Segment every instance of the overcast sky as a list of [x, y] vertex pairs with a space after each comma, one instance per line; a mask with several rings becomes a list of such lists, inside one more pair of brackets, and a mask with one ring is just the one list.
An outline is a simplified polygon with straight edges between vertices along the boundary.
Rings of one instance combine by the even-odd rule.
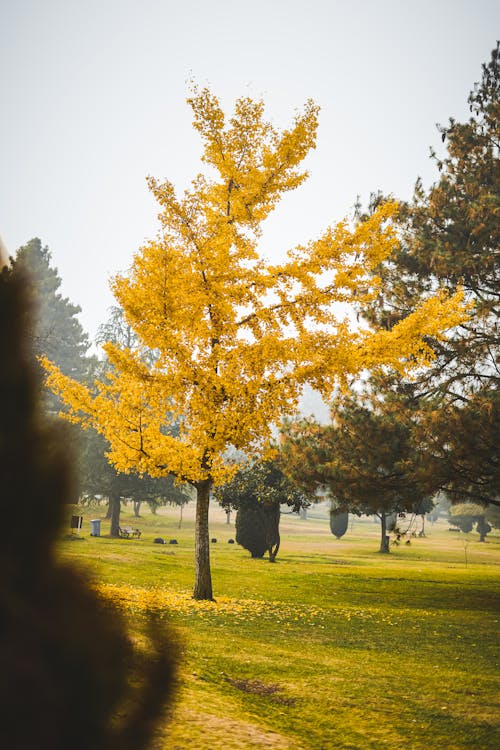
[[377, 189], [408, 199], [418, 174], [429, 184], [437, 176], [428, 149], [440, 143], [435, 123], [468, 116], [467, 97], [500, 33], [500, 3], [488, 0], [388, 0], [348, 2], [344, 0], [206, 0], [0, 0], [0, 232], [10, 253], [36, 235], [49, 247], [63, 281], [63, 293], [82, 308], [81, 322], [92, 338], [113, 300], [108, 288], [108, 277], [129, 267], [134, 251], [157, 231], [156, 208], [144, 182], [147, 175], [170, 179], [182, 190], [199, 171], [200, 142], [190, 123], [190, 108], [185, 104], [189, 78], [210, 85], [228, 111], [240, 95], [264, 97], [269, 116], [277, 126], [286, 126], [309, 96], [321, 106], [318, 147], [308, 159], [311, 179], [295, 193], [288, 194], [267, 223], [262, 250], [275, 257], [292, 245], [309, 240], [351, 211], [358, 193], [364, 202]]

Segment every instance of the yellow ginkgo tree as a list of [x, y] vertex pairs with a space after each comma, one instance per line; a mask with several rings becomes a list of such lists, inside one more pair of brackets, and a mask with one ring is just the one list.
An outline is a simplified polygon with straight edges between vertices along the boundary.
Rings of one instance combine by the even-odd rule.
[[[263, 102], [244, 97], [236, 102], [234, 115], [227, 121], [216, 97], [208, 89], [194, 90], [189, 102], [194, 114], [194, 126], [203, 139], [206, 174], [199, 174], [181, 197], [170, 183], [149, 179], [150, 187], [161, 208], [159, 235], [136, 252], [129, 273], [113, 278], [112, 290], [140, 344], [133, 349], [107, 344], [105, 348], [110, 365], [108, 376], [90, 389], [64, 376], [47, 361], [48, 382], [68, 406], [67, 417], [100, 431], [110, 443], [109, 459], [120, 471], [144, 472], [154, 476], [171, 474], [195, 487], [197, 498], [195, 545], [196, 572], [194, 598], [212, 599], [209, 551], [208, 511], [211, 487], [229, 480], [236, 467], [226, 457], [231, 446], [250, 455], [259, 453], [269, 440], [271, 427], [281, 416], [295, 411], [303, 386], [307, 381], [327, 395], [339, 380], [382, 363], [399, 368], [425, 361], [430, 354], [421, 337], [439, 335], [463, 317], [459, 297], [434, 296], [390, 332], [353, 330], [335, 314], [335, 305], [374, 294], [377, 282], [370, 273], [398, 242], [390, 222], [396, 206], [386, 203], [368, 220], [353, 227], [343, 221], [309, 244], [292, 249], [282, 264], [267, 263], [257, 252], [261, 225], [285, 192], [298, 187], [308, 175], [299, 166], [316, 141], [318, 107], [310, 100], [288, 130], [280, 132], [265, 119]], [[144, 348], [154, 351], [155, 357], [144, 358]]]

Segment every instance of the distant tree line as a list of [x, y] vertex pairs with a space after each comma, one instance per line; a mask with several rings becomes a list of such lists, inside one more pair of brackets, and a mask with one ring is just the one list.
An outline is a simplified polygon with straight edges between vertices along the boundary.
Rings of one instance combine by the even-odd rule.
[[[34, 312], [28, 321], [35, 357], [45, 355], [58, 365], [62, 372], [91, 387], [94, 380], [109, 364], [89, 352], [91, 344], [77, 317], [81, 309], [60, 294], [61, 279], [56, 268], [52, 266], [49, 247], [43, 247], [40, 239], [35, 238], [19, 248], [14, 259], [14, 267], [26, 274], [29, 298]], [[107, 458], [109, 446], [105, 438], [94, 429], [83, 429], [80, 425], [70, 424], [69, 433], [78, 460], [77, 473], [78, 479], [73, 496], [66, 498], [67, 502], [108, 502], [106, 516], [110, 521], [110, 535], [116, 537], [119, 533], [121, 505], [125, 502], [132, 503], [135, 515], [139, 515], [141, 503], [147, 503], [154, 512], [159, 505], [168, 504], [182, 505], [189, 501], [190, 497], [185, 487], [177, 486], [171, 477], [152, 477], [148, 474], [124, 473], [116, 470]], [[99, 329], [96, 339], [96, 345], [106, 340], [131, 347], [135, 335], [126, 323], [121, 308], [114, 307], [110, 310], [109, 319]], [[50, 389], [44, 388], [43, 403], [46, 411], [54, 416], [63, 408], [61, 401]], [[152, 358], [155, 354], [146, 350], [143, 356]]]

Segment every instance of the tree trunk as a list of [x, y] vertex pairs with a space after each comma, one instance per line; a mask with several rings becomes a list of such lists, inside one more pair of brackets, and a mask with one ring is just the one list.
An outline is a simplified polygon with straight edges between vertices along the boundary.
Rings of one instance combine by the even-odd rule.
[[178, 529], [181, 529], [182, 525], [183, 517], [183, 508], [184, 506], [182, 502], [180, 504], [180, 516], [178, 524]]
[[120, 496], [116, 489], [111, 489], [109, 497], [109, 506], [111, 523], [110, 530], [110, 537], [119, 537], [120, 514], [121, 506]]
[[140, 513], [141, 501], [134, 501], [136, 500], [133, 501], [133, 505], [134, 513], [135, 517], [140, 517]]
[[259, 509], [265, 530], [266, 538], [266, 543], [270, 562], [275, 562], [276, 557], [280, 546], [279, 524], [280, 520], [280, 508], [279, 503], [270, 507], [260, 505]]
[[231, 510], [226, 510], [226, 524], [230, 524], [231, 512]]
[[486, 535], [491, 531], [491, 527], [484, 517], [478, 519], [476, 526], [476, 530], [477, 530], [480, 536], [479, 542], [485, 542]]
[[389, 541], [390, 537], [387, 533], [387, 517], [385, 511], [381, 511], [380, 515], [381, 527], [381, 536], [380, 553], [389, 553]]
[[197, 496], [196, 501], [195, 549], [195, 582], [193, 598], [199, 600], [213, 600], [210, 561], [209, 526], [208, 521], [211, 480], [205, 480], [196, 485]]
[[269, 547], [269, 562], [275, 562], [276, 557], [280, 546], [280, 540], [279, 531], [277, 535], [278, 536], [277, 540], [274, 546]]

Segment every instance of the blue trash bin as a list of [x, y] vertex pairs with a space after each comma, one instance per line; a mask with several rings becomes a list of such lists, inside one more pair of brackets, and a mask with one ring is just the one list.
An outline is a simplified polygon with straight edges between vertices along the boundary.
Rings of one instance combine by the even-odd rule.
[[89, 535], [96, 537], [100, 537], [100, 529], [101, 519], [94, 519], [90, 521], [91, 525], [91, 534]]

